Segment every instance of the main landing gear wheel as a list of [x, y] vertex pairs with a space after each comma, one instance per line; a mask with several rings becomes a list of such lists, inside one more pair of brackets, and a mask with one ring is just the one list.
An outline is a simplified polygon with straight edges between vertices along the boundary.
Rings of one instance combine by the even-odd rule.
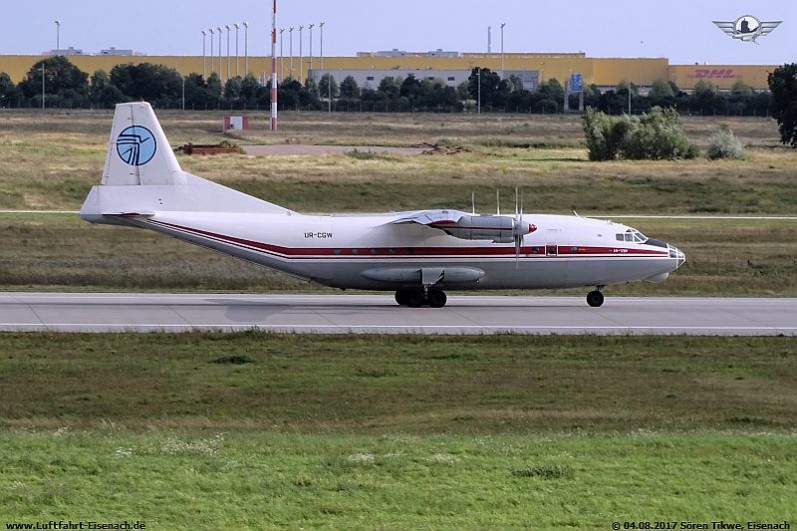
[[587, 294], [586, 298], [587, 302], [590, 307], [600, 307], [604, 302], [604, 296], [601, 291], [597, 290], [593, 290]]
[[395, 300], [399, 305], [417, 308], [427, 304], [434, 308], [439, 308], [444, 307], [447, 301], [447, 297], [444, 291], [438, 289], [434, 290], [429, 290], [425, 296], [421, 289], [398, 289], [395, 294]]
[[444, 307], [447, 301], [447, 297], [444, 291], [440, 290], [430, 290], [427, 297], [429, 305], [434, 308], [439, 308]]
[[402, 306], [407, 306], [408, 304], [409, 290], [403, 289], [398, 289], [395, 294], [395, 299], [398, 304]]
[[407, 295], [407, 303], [406, 305], [412, 308], [417, 308], [422, 306], [424, 302], [423, 292], [419, 290], [408, 290]]

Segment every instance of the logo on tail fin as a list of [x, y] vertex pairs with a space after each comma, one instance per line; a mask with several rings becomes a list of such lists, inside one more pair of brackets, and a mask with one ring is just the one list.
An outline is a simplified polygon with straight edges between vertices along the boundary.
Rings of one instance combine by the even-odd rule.
[[155, 155], [157, 148], [157, 144], [151, 131], [144, 127], [140, 126], [132, 126], [123, 130], [117, 138], [116, 146], [118, 155], [125, 163], [135, 166], [140, 166], [149, 162]]

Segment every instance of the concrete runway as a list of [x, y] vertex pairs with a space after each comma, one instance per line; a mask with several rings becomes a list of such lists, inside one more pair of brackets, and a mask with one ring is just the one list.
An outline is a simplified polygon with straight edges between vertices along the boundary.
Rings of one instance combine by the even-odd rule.
[[582, 297], [449, 296], [449, 305], [442, 309], [398, 307], [390, 295], [277, 295], [203, 294], [140, 294], [0, 293], [0, 331], [119, 332], [214, 330], [231, 331], [253, 329], [298, 333], [483, 334], [503, 333], [542, 334], [722, 335], [726, 336], [797, 335], [797, 298], [636, 298], [607, 296], [605, 306], [595, 309], [589, 308]]

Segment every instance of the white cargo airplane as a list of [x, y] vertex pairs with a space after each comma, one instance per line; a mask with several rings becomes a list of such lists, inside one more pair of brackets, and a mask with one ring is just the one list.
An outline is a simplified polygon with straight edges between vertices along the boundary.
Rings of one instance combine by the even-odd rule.
[[595, 286], [587, 296], [587, 303], [594, 308], [603, 305], [603, 286], [641, 280], [660, 282], [685, 262], [685, 255], [672, 245], [646, 237], [633, 228], [608, 221], [572, 216], [548, 215], [477, 215], [455, 210], [430, 210], [377, 214], [303, 215], [182, 171], [149, 104], [141, 102], [117, 105], [101, 184], [92, 188], [79, 214], [88, 222], [146, 228], [304, 279], [334, 288], [394, 291], [398, 305], [443, 307], [447, 301], [445, 290], [565, 288]]

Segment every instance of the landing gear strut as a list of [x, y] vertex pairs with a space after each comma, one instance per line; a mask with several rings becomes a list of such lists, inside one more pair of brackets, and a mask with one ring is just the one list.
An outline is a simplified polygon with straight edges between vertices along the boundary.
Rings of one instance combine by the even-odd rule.
[[600, 290], [602, 286], [588, 293], [586, 297], [587, 302], [590, 307], [600, 307], [604, 302], [604, 296]]
[[402, 306], [406, 306], [416, 308], [424, 305], [428, 305], [434, 308], [440, 308], [446, 305], [447, 297], [443, 290], [435, 289], [429, 289], [426, 293], [420, 289], [398, 289], [395, 294], [395, 299], [398, 304]]

